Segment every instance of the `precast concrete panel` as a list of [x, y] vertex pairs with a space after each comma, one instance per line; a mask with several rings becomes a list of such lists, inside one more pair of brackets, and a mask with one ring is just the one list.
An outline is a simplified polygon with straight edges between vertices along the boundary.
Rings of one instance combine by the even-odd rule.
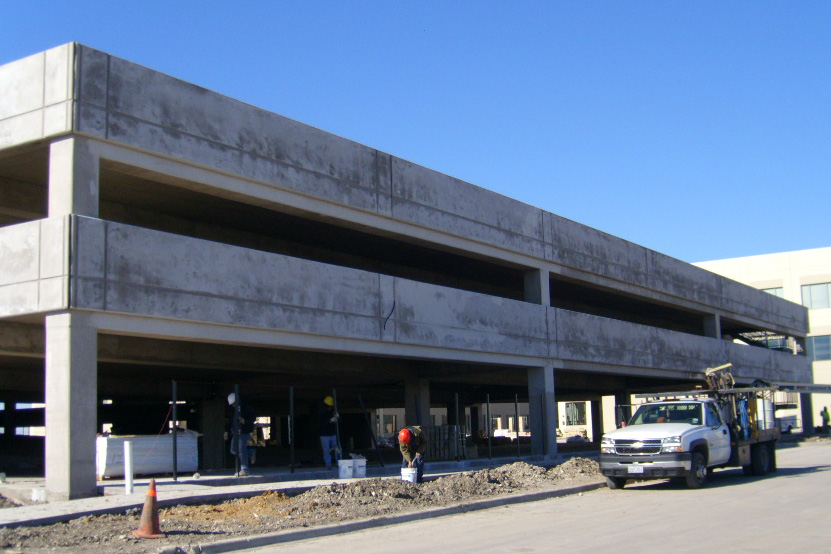
[[[378, 173], [389, 174], [388, 169], [378, 162], [376, 150], [356, 143], [118, 58], [108, 56], [106, 79], [93, 70], [90, 77], [82, 73], [81, 102], [92, 130], [99, 128], [102, 121], [106, 126], [102, 137], [279, 186], [361, 209], [384, 212], [376, 197], [379, 185], [389, 184]], [[100, 105], [100, 92], [90, 81], [106, 84], [107, 112], [105, 116], [96, 112], [95, 105]], [[83, 58], [95, 58], [97, 53], [84, 47]], [[85, 94], [89, 88], [92, 94], [89, 103]]]
[[718, 306], [722, 305], [721, 290], [721, 279], [716, 275], [701, 270], [677, 259], [654, 251], [649, 251], [647, 268], [650, 279], [649, 284], [651, 288], [663, 291], [673, 296], [690, 300], [707, 305]]
[[539, 209], [482, 188], [398, 158], [393, 158], [392, 174], [393, 192], [393, 215], [397, 218], [433, 229], [437, 229], [453, 234], [540, 258], [544, 256], [543, 212]]
[[0, 286], [11, 284], [36, 281], [40, 276], [39, 272], [40, 252], [40, 221], [34, 221], [0, 228]]
[[30, 314], [66, 308], [66, 289], [68, 281], [66, 220], [59, 218], [54, 220], [41, 220], [14, 225], [0, 229], [0, 316], [9, 316]]
[[814, 382], [812, 374], [812, 360], [806, 356], [797, 356], [790, 353], [749, 346], [741, 344], [726, 343], [729, 354], [729, 359], [734, 365], [734, 374], [747, 380], [754, 379], [759, 379], [773, 383], [780, 382], [794, 382], [807, 383]]
[[560, 309], [556, 309], [557, 325], [554, 333], [558, 350], [558, 357], [564, 360], [636, 367], [653, 368], [652, 336], [651, 327]]
[[646, 265], [647, 249], [632, 243], [567, 219], [552, 214], [550, 218], [552, 247], [549, 256], [549, 260], [564, 266], [599, 275], [625, 283], [643, 286], [648, 285], [647, 264]]
[[651, 333], [653, 337], [652, 341], [653, 361], [654, 366], [672, 370], [694, 372], [700, 372], [709, 367], [715, 367], [731, 361], [729, 357], [729, 342], [703, 337], [659, 329], [654, 329]]
[[106, 247], [105, 224], [101, 220], [80, 216], [72, 216], [72, 264], [71, 297], [70, 302], [72, 307], [96, 310], [106, 310], [106, 258], [105, 251]]
[[107, 310], [147, 315], [347, 337], [378, 339], [379, 293], [378, 276], [370, 273], [279, 255], [107, 222], [106, 242], [107, 246]]
[[0, 148], [22, 144], [71, 131], [72, 67], [73, 52], [72, 45], [65, 45], [0, 66], [0, 140]]
[[396, 342], [446, 348], [537, 357], [545, 357], [548, 353], [548, 339], [545, 306], [400, 279], [395, 280], [396, 307], [393, 314], [396, 324]]
[[721, 285], [722, 305], [728, 310], [741, 316], [755, 317], [764, 322], [777, 321], [777, 328], [798, 334], [808, 327], [808, 318], [807, 311], [802, 305], [778, 298], [766, 292], [752, 288], [726, 278], [722, 278]]

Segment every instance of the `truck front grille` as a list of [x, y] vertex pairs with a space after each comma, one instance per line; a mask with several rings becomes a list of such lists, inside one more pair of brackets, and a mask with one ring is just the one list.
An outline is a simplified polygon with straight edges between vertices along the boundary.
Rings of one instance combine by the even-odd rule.
[[647, 440], [615, 440], [615, 449], [617, 454], [624, 455], [650, 455], [659, 454], [661, 451], [661, 439], [649, 439]]

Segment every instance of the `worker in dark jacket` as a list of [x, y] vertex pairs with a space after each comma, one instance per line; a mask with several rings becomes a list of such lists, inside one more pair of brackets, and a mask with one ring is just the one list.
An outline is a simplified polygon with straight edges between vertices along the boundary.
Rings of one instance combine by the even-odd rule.
[[241, 403], [234, 392], [228, 395], [228, 403], [232, 410], [232, 416], [229, 421], [229, 428], [225, 435], [227, 439], [230, 433], [231, 442], [230, 449], [231, 454], [237, 456], [239, 463], [239, 472], [235, 476], [242, 477], [247, 477], [249, 474], [249, 460], [251, 454], [248, 447], [248, 443], [254, 428], [256, 416], [253, 408], [246, 404]]
[[427, 436], [420, 426], [409, 426], [402, 429], [399, 433], [398, 437], [400, 450], [403, 456], [402, 467], [417, 468], [417, 483], [423, 483], [424, 461], [424, 453], [428, 446], [428, 441]]

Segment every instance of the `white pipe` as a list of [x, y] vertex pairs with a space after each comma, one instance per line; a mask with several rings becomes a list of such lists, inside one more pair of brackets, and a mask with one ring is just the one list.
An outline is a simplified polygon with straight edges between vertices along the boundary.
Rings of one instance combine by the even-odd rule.
[[124, 441], [124, 466], [125, 488], [125, 494], [129, 495], [133, 494], [133, 466], [132, 445], [132, 441]]

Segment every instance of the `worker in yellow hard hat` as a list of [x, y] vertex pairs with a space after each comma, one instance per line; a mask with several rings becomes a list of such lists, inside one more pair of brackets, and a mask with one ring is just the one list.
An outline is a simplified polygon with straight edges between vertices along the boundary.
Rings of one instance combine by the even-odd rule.
[[333, 460], [336, 461], [340, 458], [340, 451], [338, 445], [337, 430], [337, 426], [339, 415], [335, 409], [333, 396], [326, 396], [323, 400], [323, 404], [320, 413], [319, 434], [322, 448], [324, 462], [327, 469], [333, 469]]
[[424, 454], [428, 446], [428, 440], [425, 431], [419, 426], [409, 426], [402, 429], [398, 435], [399, 448], [403, 456], [402, 467], [417, 468], [417, 483], [423, 482], [424, 462]]

